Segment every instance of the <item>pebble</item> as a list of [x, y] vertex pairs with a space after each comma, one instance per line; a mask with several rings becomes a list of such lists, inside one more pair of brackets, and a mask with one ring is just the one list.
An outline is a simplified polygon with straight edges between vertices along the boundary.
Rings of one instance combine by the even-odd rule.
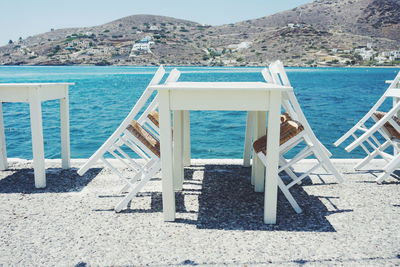
[[[241, 167], [240, 160], [193, 160], [193, 165], [186, 169], [183, 191], [176, 193], [177, 213], [175, 222], [164, 222], [162, 213], [161, 182], [159, 174], [145, 186], [140, 195], [133, 200], [127, 210], [117, 214], [112, 210], [121, 197], [119, 190], [124, 184], [119, 178], [100, 165], [94, 167], [81, 177], [76, 172], [83, 160], [71, 160], [74, 168], [60, 172], [54, 170], [60, 167], [58, 162], [46, 161], [47, 167], [52, 170], [47, 172], [47, 188], [39, 190], [35, 189], [32, 171], [32, 163], [28, 161], [14, 161], [7, 172], [0, 172], [0, 266], [168, 266], [172, 265], [179, 266], [262, 266], [268, 264], [272, 266], [391, 266], [400, 265], [400, 180], [391, 178], [381, 186], [374, 182], [380, 162], [372, 166], [370, 171], [353, 171], [356, 160], [334, 160], [335, 164], [347, 182], [339, 185], [334, 178], [318, 168], [301, 186], [295, 186], [290, 190], [304, 212], [297, 215], [280, 192], [278, 199], [277, 225], [263, 225], [263, 193], [255, 193], [250, 183], [250, 168]], [[301, 173], [311, 164], [311, 160], [303, 160], [295, 166], [295, 171]]]

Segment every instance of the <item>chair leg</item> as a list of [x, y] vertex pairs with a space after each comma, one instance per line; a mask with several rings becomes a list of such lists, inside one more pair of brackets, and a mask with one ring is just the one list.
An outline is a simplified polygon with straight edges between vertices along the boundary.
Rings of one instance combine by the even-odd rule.
[[[151, 169], [153, 164], [157, 164], [156, 163], [153, 159], [151, 160], [141, 167], [141, 169], [137, 172], [135, 176], [133, 176], [129, 181], [126, 181], [126, 183], [122, 189], [120, 190], [120, 194], [128, 192], [128, 190], [131, 186], [131, 184], [137, 182], [139, 179], [141, 175], [141, 173], [145, 172], [145, 170]], [[113, 170], [112, 167], [111, 170]]]
[[318, 160], [322, 162], [323, 163], [322, 165], [337, 179], [337, 181], [341, 183], [345, 181], [344, 180], [342, 176], [337, 170], [336, 168], [332, 163], [330, 159], [331, 158], [328, 158], [326, 154], [317, 147], [314, 147], [314, 153]]
[[388, 164], [384, 167], [384, 173], [378, 177], [375, 181], [379, 184], [380, 184], [392, 174], [398, 167], [400, 163], [400, 154], [399, 154]]
[[148, 177], [144, 177], [138, 185], [130, 192], [115, 206], [115, 210], [116, 212], [120, 212], [122, 209], [126, 208], [128, 204], [136, 195], [148, 180], [150, 178], [146, 179]]
[[355, 171], [356, 170], [360, 170], [366, 165], [373, 159], [378, 155], [377, 151], [373, 151], [373, 152], [364, 158], [358, 163], [354, 166]]
[[250, 166], [250, 162], [252, 150], [252, 142], [254, 122], [255, 116], [254, 117], [254, 112], [250, 111], [247, 113], [246, 128], [244, 146], [243, 161], [243, 165], [244, 167], [248, 167]]
[[146, 184], [160, 169], [160, 162], [158, 162], [154, 167], [154, 168], [147, 173], [142, 173], [142, 178], [140, 182], [133, 188], [131, 192], [130, 192], [116, 205], [115, 210], [116, 212], [120, 212], [122, 209], [126, 208], [128, 204], [136, 195]]
[[[290, 166], [284, 170], [287, 174], [292, 180], [296, 180], [297, 179], [297, 175], [294, 172], [292, 166]], [[288, 161], [281, 155], [278, 157], [280, 157], [279, 162], [280, 160], [280, 166], [282, 166], [286, 165]], [[299, 181], [298, 183], [300, 186], [301, 182], [301, 181]]]
[[[278, 174], [277, 180], [278, 186], [284, 195], [291, 205], [297, 214], [302, 212], [302, 210], [291, 194], [288, 188], [284, 183]], [[266, 156], [262, 153], [258, 153], [257, 155], [258, 157], [264, 165], [265, 167], [266, 165]]]
[[130, 188], [130, 185], [129, 184], [125, 184], [123, 188], [122, 187], [119, 193], [121, 194], [126, 193], [127, 193], [129, 188]]
[[292, 207], [295, 211], [297, 213], [301, 213], [302, 211], [302, 210], [292, 195], [287, 188], [279, 176], [278, 178], [278, 185], [280, 189], [285, 196], [287, 200], [288, 200]]
[[324, 152], [325, 154], [326, 152], [326, 154], [329, 159], [332, 155], [332, 154], [318, 139], [319, 143], [319, 144]]
[[[280, 157], [279, 161], [280, 159], [280, 165], [282, 166], [287, 164], [288, 162], [289, 161], [285, 159], [282, 155], [282, 154], [281, 152], [279, 157]], [[287, 167], [287, 169], [289, 169], [293, 172], [294, 172], [294, 168], [291, 166]], [[285, 170], [286, 172], [286, 169]]]
[[[389, 140], [388, 142], [387, 140], [383, 145], [375, 150], [366, 157], [356, 165], [354, 167], [355, 170], [359, 170], [363, 168], [366, 165], [373, 159], [378, 156], [380, 151], [384, 151], [390, 144]], [[379, 152], [378, 150], [379, 148]]]
[[382, 173], [377, 179], [374, 180], [379, 184], [383, 184], [381, 183], [388, 178], [394, 170], [390, 171], [389, 169], [388, 171], [384, 171], [383, 175]]
[[128, 181], [131, 183], [126, 182], [126, 183], [122, 189], [120, 190], [120, 194], [127, 192], [128, 192], [128, 190], [131, 186], [131, 184], [137, 182], [141, 174], [142, 173], [137, 173], [131, 180], [133, 181]]

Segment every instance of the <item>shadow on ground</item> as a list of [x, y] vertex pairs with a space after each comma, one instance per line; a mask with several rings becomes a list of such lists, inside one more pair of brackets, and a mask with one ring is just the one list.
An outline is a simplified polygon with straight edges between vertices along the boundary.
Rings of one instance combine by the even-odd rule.
[[35, 188], [34, 177], [34, 170], [31, 168], [27, 168], [23, 169], [7, 169], [11, 174], [1, 179], [0, 180], [0, 193], [23, 193], [27, 194], [44, 193], [80, 192], [102, 169], [98, 168], [93, 168], [88, 171], [83, 176], [77, 175], [77, 169], [73, 168], [69, 169], [51, 168], [46, 169], [46, 188], [40, 189]]
[[[371, 180], [364, 180], [356, 181], [356, 183], [364, 183], [369, 184], [367, 183], [377, 184], [376, 179], [384, 172], [381, 170], [373, 169], [371, 170], [358, 170], [351, 172], [346, 172], [343, 174], [350, 175], [357, 175], [361, 174], [368, 175], [374, 179]], [[386, 185], [399, 184], [400, 182], [400, 170], [395, 170], [395, 171], [391, 173], [392, 174], [378, 185]]]
[[[192, 169], [185, 169], [185, 177], [184, 188], [182, 192], [176, 192], [176, 208], [177, 214], [176, 223], [189, 224], [195, 225], [199, 229], [244, 230], [266, 230], [335, 232], [335, 230], [326, 218], [333, 213], [352, 212], [352, 210], [340, 210], [333, 204], [336, 196], [317, 196], [309, 195], [299, 186], [293, 186], [291, 192], [302, 208], [304, 213], [296, 214], [282, 193], [279, 190], [277, 225], [267, 225], [263, 223], [264, 193], [255, 193], [250, 181], [250, 168], [246, 168], [236, 165], [205, 165], [202, 169], [204, 173], [203, 179], [194, 177]], [[151, 197], [151, 209], [134, 209], [134, 202], [122, 213], [141, 213], [162, 212], [162, 195], [158, 192], [139, 193], [138, 197]], [[188, 211], [185, 206], [185, 197], [189, 195], [198, 195], [199, 212]], [[201, 185], [201, 189], [188, 189], [186, 185], [195, 183]], [[197, 219], [187, 219], [186, 213], [197, 213]], [[334, 211], [329, 211], [326, 206], [322, 203], [322, 199], [329, 203]], [[304, 180], [304, 185], [312, 185], [311, 181]]]

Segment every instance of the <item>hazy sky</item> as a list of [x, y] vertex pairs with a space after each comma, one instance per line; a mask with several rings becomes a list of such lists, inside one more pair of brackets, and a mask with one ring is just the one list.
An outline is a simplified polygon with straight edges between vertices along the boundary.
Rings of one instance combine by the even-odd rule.
[[313, 1], [310, 0], [197, 0], [116, 0], [0, 0], [0, 45], [6, 44], [10, 39], [14, 40], [49, 31], [51, 28], [60, 29], [58, 28], [93, 26], [103, 24], [122, 17], [137, 14], [147, 14], [162, 15], [189, 20], [205, 24], [218, 25], [236, 22], [261, 17], [292, 8]]

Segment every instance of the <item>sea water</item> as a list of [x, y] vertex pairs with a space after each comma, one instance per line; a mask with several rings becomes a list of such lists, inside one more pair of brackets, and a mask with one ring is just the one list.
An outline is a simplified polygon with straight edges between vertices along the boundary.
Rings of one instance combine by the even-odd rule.
[[[86, 158], [92, 155], [96, 150], [112, 133], [128, 113], [146, 87], [157, 67], [77, 66], [0, 66], [0, 83], [53, 82], [71, 82], [76, 84], [69, 89], [71, 154], [72, 158]], [[399, 70], [398, 68], [287, 68], [288, 75], [303, 110], [316, 135], [331, 152], [335, 158], [361, 158], [364, 154], [360, 149], [348, 154], [342, 147], [337, 148], [331, 145], [367, 112], [387, 88], [386, 80], [393, 79]], [[246, 112], [230, 111], [192, 111], [190, 116], [191, 122], [191, 146], [193, 158], [242, 158], [246, 116]], [[8, 157], [32, 158], [29, 105], [25, 103], [3, 103], [3, 108]], [[207, 67], [177, 67], [182, 73], [179, 81], [262, 81], [261, 68]], [[59, 100], [44, 102], [42, 106], [45, 149], [45, 158], [60, 158]], [[168, 66], [167, 71], [173, 69]]]

